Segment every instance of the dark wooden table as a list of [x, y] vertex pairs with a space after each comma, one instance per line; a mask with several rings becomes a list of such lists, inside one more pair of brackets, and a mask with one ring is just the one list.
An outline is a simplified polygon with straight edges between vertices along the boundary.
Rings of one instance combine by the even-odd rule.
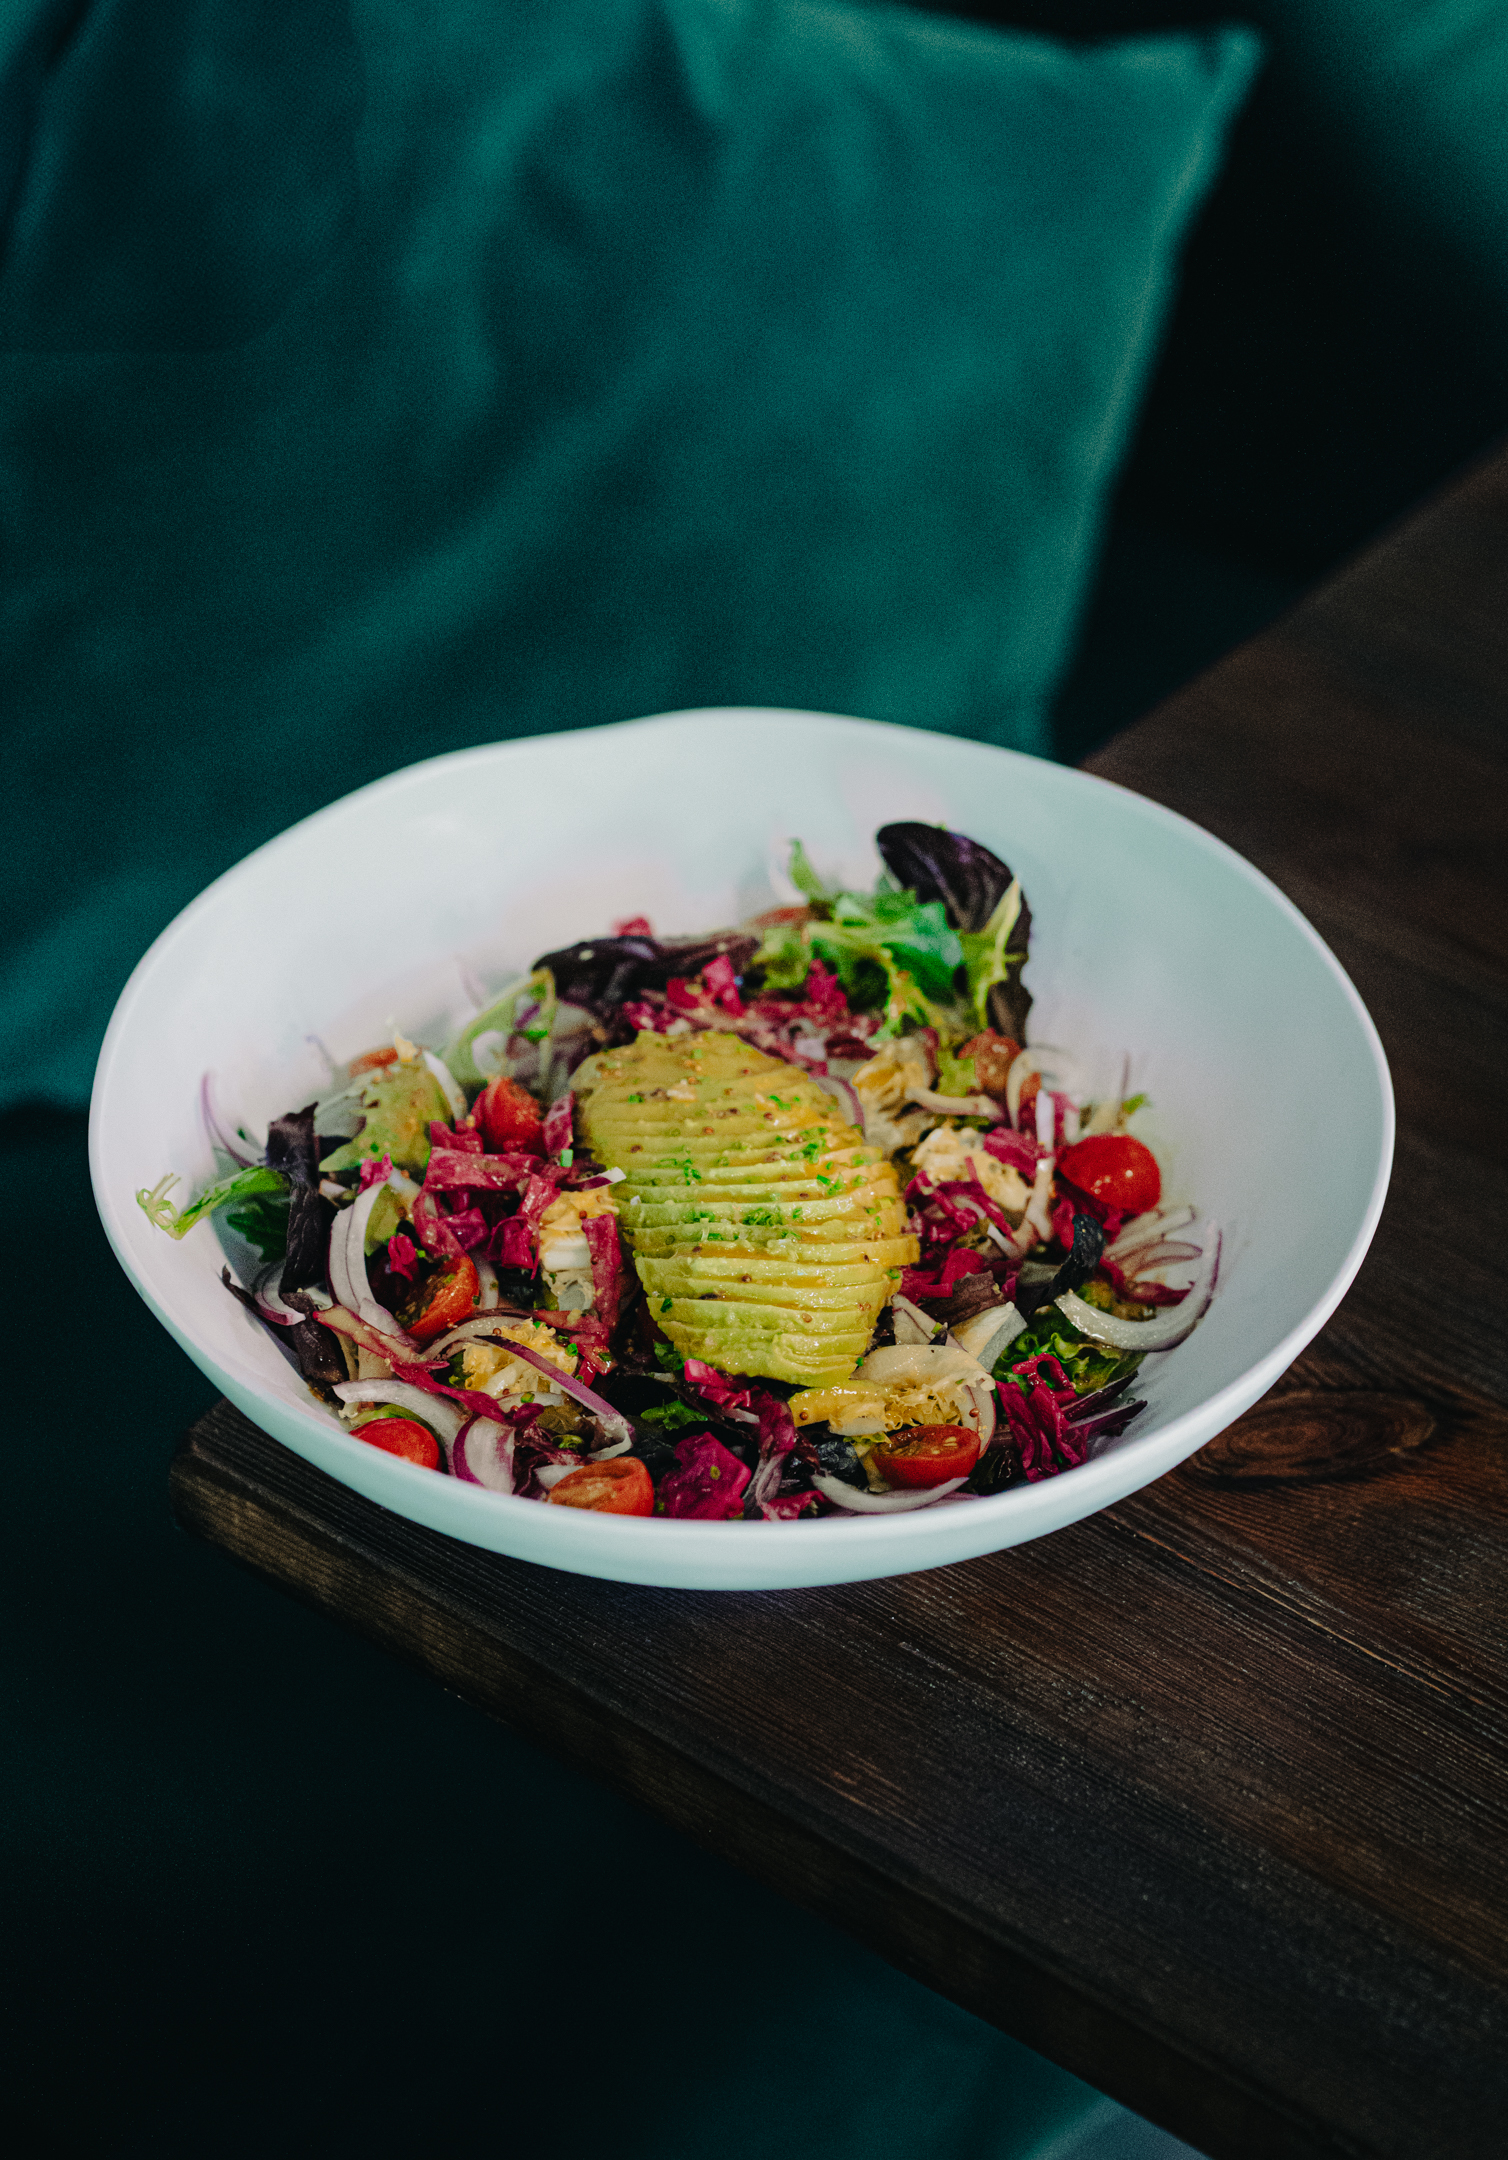
[[1053, 1538], [951, 1570], [848, 1588], [722, 1597], [622, 1588], [491, 1557], [400, 1522], [309, 1469], [222, 1405], [188, 1435], [172, 1470], [180, 1521], [848, 1930], [893, 1962], [1222, 2160], [1338, 2154], [1460, 2160], [1508, 2151], [1508, 1327], [1506, 1146], [1508, 1127], [1508, 457], [1443, 496], [1285, 620], [1100, 753], [1093, 768], [1194, 816], [1270, 872], [1330, 940], [1371, 1006], [1393, 1063], [1401, 1126], [1392, 1195], [1372, 1254], [1334, 1322], [1273, 1394], [1188, 1465], [1133, 1499]]

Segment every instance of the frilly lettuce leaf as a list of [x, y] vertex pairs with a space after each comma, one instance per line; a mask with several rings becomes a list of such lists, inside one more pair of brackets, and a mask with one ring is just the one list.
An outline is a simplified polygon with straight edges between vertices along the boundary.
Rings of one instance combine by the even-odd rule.
[[281, 1195], [286, 1210], [289, 1183], [282, 1173], [261, 1164], [234, 1172], [207, 1187], [187, 1208], [180, 1209], [167, 1197], [179, 1180], [175, 1173], [166, 1175], [154, 1188], [138, 1190], [137, 1201], [150, 1220], [159, 1228], [179, 1240], [198, 1223], [226, 1205], [264, 1195]]

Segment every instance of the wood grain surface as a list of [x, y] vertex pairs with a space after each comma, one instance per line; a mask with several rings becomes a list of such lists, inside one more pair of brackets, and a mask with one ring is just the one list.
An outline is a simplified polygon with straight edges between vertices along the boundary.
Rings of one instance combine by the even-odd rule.
[[1270, 631], [1106, 748], [1093, 768], [1197, 818], [1274, 876], [1330, 941], [1373, 1010], [1393, 1066], [1401, 1122], [1394, 1187], [1373, 1252], [1331, 1326], [1272, 1394], [1184, 1468], [1110, 1511], [1041, 1542], [949, 1570], [887, 1582], [775, 1595], [667, 1593], [583, 1580], [470, 1550], [389, 1516], [295, 1459], [222, 1404], [188, 1436], [173, 1465], [173, 1502], [183, 1523], [849, 1930], [894, 1962], [1222, 2160], [1352, 2155], [1372, 2160], [1494, 2160], [1508, 2145], [1508, 1346], [1499, 1248], [1508, 1213], [1504, 1112], [1508, 1066], [1508, 459], [1498, 459], [1434, 504]]

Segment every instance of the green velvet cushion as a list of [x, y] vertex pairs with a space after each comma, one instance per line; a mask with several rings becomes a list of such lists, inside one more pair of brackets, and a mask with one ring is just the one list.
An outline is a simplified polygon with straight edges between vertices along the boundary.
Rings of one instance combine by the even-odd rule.
[[10, 531], [0, 644], [7, 791], [0, 812], [0, 987], [11, 1049], [1, 1094], [83, 1098], [109, 1003], [145, 942], [205, 880], [294, 818], [390, 767], [465, 743], [709, 702], [772, 703], [845, 710], [1037, 748], [1093, 553], [1102, 507], [1165, 308], [1177, 249], [1256, 61], [1254, 38], [1237, 30], [1070, 50], [929, 17], [783, 0], [306, 1], [276, 18], [232, 0], [97, 0], [60, 52], [33, 36], [11, 88], [28, 124], [0, 267], [0, 479]]
[[1259, 10], [1347, 164], [1377, 202], [1411, 234], [1447, 247], [1454, 268], [1478, 286], [1494, 308], [1499, 349], [1508, 357], [1508, 11], [1501, 0], [1259, 0]]

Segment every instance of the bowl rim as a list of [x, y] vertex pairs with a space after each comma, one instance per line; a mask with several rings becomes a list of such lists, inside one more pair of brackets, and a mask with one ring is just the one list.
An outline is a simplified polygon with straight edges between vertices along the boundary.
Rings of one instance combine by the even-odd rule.
[[[96, 1205], [115, 1257], [157, 1320], [222, 1389], [229, 1362], [176, 1319], [136, 1271], [121, 1225], [124, 1216], [105, 1157], [112, 1077], [144, 990], [198, 915], [254, 865], [297, 845], [308, 831], [436, 772], [461, 773], [467, 766], [527, 755], [546, 745], [677, 726], [774, 719], [927, 739], [1049, 770], [1063, 783], [1113, 792], [1142, 817], [1217, 859], [1277, 910], [1317, 954], [1359, 1027], [1378, 1092], [1381, 1144], [1366, 1203], [1342, 1261], [1317, 1300], [1274, 1346], [1221, 1387], [1162, 1426], [1066, 1473], [969, 1501], [969, 1519], [981, 1525], [1010, 1518], [1030, 1538], [1035, 1517], [1076, 1520], [1149, 1483], [1192, 1453], [1267, 1391], [1329, 1320], [1353, 1283], [1377, 1229], [1387, 1194], [1395, 1149], [1396, 1111], [1390, 1071], [1380, 1036], [1361, 995], [1329, 945], [1285, 892], [1237, 850], [1186, 816], [1120, 783], [1025, 752], [889, 723], [793, 708], [728, 706], [675, 710], [577, 730], [561, 730], [444, 752], [396, 769], [318, 808], [238, 859], [175, 914], [135, 965], [116, 1002], [96, 1063], [89, 1113], [89, 1160]], [[793, 1522], [622, 1518], [570, 1510], [573, 1538], [600, 1549], [602, 1559], [673, 1549], [675, 1542], [714, 1531], [729, 1559], [796, 1544], [814, 1557], [837, 1535], [846, 1551], [871, 1561], [893, 1546], [905, 1546], [939, 1511], [926, 1508], [879, 1516], [864, 1515]], [[355, 1463], [371, 1453], [311, 1396], [307, 1403], [278, 1403], [278, 1414]], [[466, 1486], [450, 1497], [450, 1506], [496, 1522], [495, 1508], [541, 1513], [537, 1502]], [[249, 1396], [261, 1393], [262, 1378], [248, 1366], [235, 1374]], [[390, 1470], [428, 1482], [434, 1474], [387, 1457]], [[1128, 1480], [1126, 1471], [1160, 1457], [1162, 1467]]]

